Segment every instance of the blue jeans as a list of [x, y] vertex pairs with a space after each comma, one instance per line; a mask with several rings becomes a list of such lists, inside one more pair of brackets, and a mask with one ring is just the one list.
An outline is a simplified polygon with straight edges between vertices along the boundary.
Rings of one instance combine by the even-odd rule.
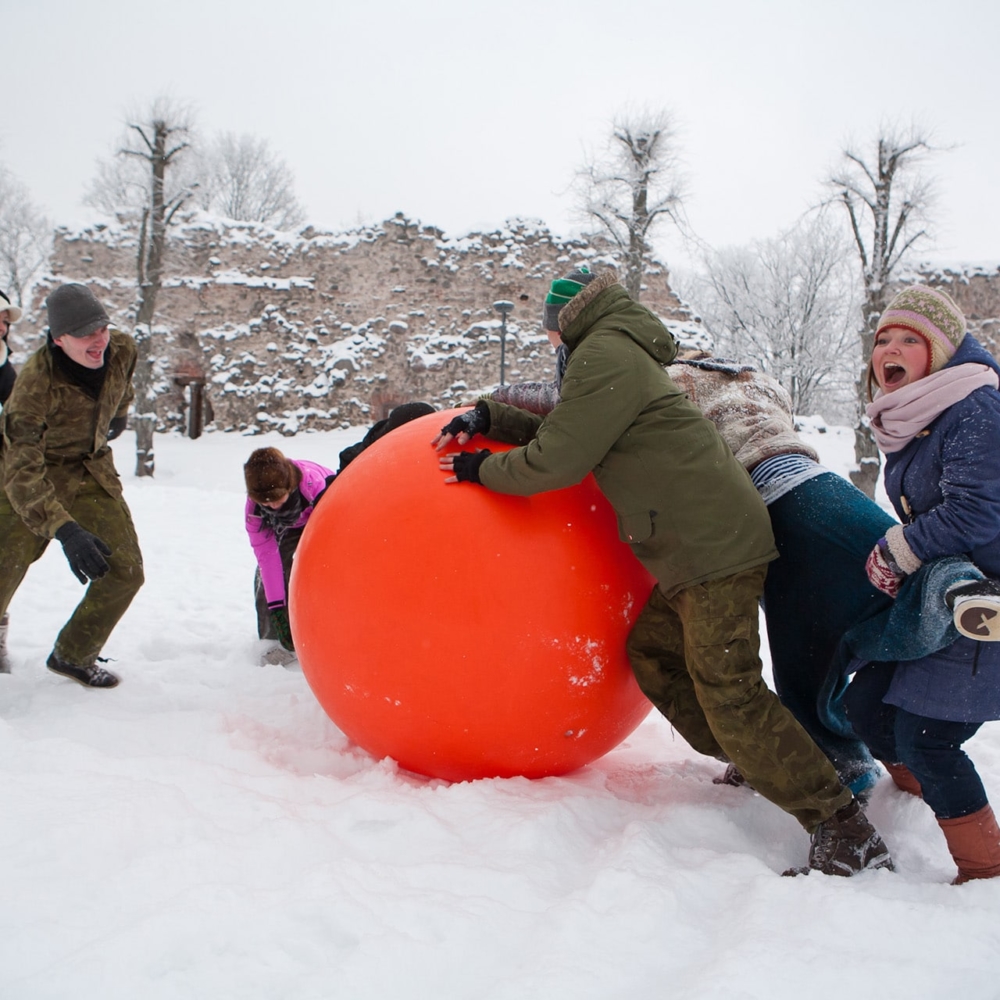
[[855, 730], [864, 740], [875, 756], [884, 761], [904, 764], [920, 783], [924, 799], [939, 819], [951, 819], [971, 815], [986, 806], [988, 801], [982, 782], [971, 760], [961, 746], [979, 730], [981, 723], [965, 723], [934, 719], [917, 715], [883, 701], [895, 670], [894, 663], [878, 663], [865, 666], [855, 674], [844, 698], [844, 707]]
[[871, 586], [865, 572], [865, 560], [878, 539], [896, 522], [862, 492], [840, 476], [828, 473], [812, 478], [770, 504], [768, 508], [780, 558], [770, 563], [764, 589], [764, 606], [775, 688], [781, 700], [836, 767], [842, 781], [858, 792], [872, 782], [878, 771], [863, 741], [833, 731], [820, 720], [817, 703], [832, 666], [842, 636], [848, 628], [888, 607], [892, 601]]

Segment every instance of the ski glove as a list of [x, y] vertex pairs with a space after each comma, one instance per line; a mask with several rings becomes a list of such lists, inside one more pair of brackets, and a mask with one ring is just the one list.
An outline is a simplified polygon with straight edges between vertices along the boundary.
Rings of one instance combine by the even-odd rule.
[[488, 432], [491, 424], [490, 413], [488, 406], [485, 402], [480, 401], [475, 408], [453, 418], [441, 431], [442, 436], [449, 435], [456, 437], [463, 432], [471, 438], [477, 434], [484, 434]]
[[69, 521], [61, 526], [55, 533], [55, 537], [62, 545], [72, 571], [81, 583], [86, 584], [88, 580], [95, 580], [104, 576], [109, 570], [109, 565], [105, 557], [110, 555], [112, 550], [102, 539], [87, 531], [74, 521]]
[[889, 551], [885, 538], [881, 538], [867, 558], [865, 567], [868, 578], [874, 587], [892, 598], [896, 598], [898, 594], [905, 575], [896, 563]]
[[460, 482], [470, 482], [481, 484], [479, 474], [480, 466], [491, 454], [491, 450], [483, 449], [477, 452], [461, 452], [454, 455], [453, 469], [456, 479]]
[[294, 651], [294, 646], [292, 638], [287, 606], [281, 602], [268, 606], [270, 617], [279, 641], [282, 647], [289, 651]]

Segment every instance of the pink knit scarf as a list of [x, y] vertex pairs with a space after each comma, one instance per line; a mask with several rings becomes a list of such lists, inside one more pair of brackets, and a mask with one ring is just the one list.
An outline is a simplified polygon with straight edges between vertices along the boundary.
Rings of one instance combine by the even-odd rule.
[[881, 451], [887, 454], [902, 450], [911, 441], [941, 413], [982, 386], [998, 387], [1000, 380], [995, 370], [984, 364], [966, 363], [938, 371], [890, 393], [878, 392], [873, 400], [866, 408], [877, 443]]

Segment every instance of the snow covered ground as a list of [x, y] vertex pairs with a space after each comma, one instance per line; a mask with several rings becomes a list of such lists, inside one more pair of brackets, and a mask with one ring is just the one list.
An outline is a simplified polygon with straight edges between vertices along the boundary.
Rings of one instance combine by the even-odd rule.
[[[920, 1000], [1000, 998], [1000, 881], [951, 887], [952, 863], [928, 808], [881, 781], [868, 811], [893, 851], [899, 871], [850, 878], [780, 878], [781, 870], [806, 859], [807, 837], [793, 820], [752, 792], [711, 784], [720, 765], [696, 755], [654, 712], [621, 747], [574, 775], [542, 780], [491, 780], [451, 785], [414, 776], [351, 745], [325, 716], [297, 669], [256, 666], [251, 589], [253, 563], [242, 525], [242, 464], [251, 449], [269, 443], [335, 467], [338, 450], [362, 436], [355, 430], [282, 439], [209, 434], [197, 441], [159, 435], [155, 481], [132, 479], [134, 439], [130, 432], [114, 443], [146, 559], [147, 583], [105, 649], [124, 682], [114, 691], [89, 691], [46, 672], [43, 660], [80, 591], [57, 544], [33, 567], [11, 607], [12, 675], [0, 677], [0, 767], [4, 786], [0, 841], [0, 997], [9, 1000], [212, 998], [527, 1000], [868, 998]], [[1000, 803], [1000, 725], [991, 725], [969, 744], [994, 803]], [[809, 435], [834, 470], [847, 467], [851, 433], [832, 429]]]

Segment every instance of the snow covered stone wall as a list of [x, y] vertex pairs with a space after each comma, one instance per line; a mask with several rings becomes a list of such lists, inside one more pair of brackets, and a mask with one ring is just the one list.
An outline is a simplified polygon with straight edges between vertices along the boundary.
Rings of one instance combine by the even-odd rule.
[[[506, 382], [553, 378], [553, 353], [539, 325], [549, 281], [580, 263], [613, 264], [608, 246], [583, 239], [560, 239], [539, 223], [513, 219], [496, 231], [448, 240], [441, 231], [399, 215], [379, 225], [335, 234], [306, 228], [294, 234], [198, 214], [173, 229], [154, 327], [160, 428], [184, 425], [192, 381], [204, 383], [208, 426], [245, 432], [329, 429], [374, 421], [400, 402], [420, 399], [442, 408], [469, 401], [499, 382], [501, 323], [492, 303], [503, 299], [515, 304], [506, 324]], [[24, 352], [37, 346], [45, 324], [44, 300], [51, 288], [63, 281], [87, 281], [105, 301], [117, 326], [131, 332], [136, 308], [136, 235], [126, 227], [101, 223], [79, 231], [57, 230], [49, 276], [35, 289], [31, 312], [16, 328]], [[687, 342], [705, 339], [699, 324], [669, 289], [667, 269], [658, 265], [648, 276], [642, 300]]]

